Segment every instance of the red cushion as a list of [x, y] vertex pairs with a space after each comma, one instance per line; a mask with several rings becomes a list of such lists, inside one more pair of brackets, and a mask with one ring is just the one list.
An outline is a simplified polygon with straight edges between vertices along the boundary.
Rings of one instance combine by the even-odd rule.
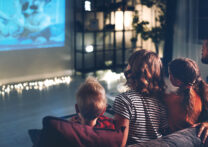
[[43, 126], [42, 133], [40, 139], [39, 145], [37, 146], [44, 147], [95, 147], [120, 147], [123, 135], [122, 131], [115, 130], [109, 129], [99, 129], [93, 128], [89, 126], [71, 122], [57, 118], [53, 117], [45, 117], [43, 120]]

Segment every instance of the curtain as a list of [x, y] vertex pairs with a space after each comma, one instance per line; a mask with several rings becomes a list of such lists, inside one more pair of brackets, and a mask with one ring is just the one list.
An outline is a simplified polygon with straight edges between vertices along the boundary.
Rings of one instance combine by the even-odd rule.
[[203, 78], [205, 79], [208, 74], [208, 65], [203, 65], [201, 62], [201, 54], [202, 40], [199, 40], [198, 37], [198, 1], [194, 0], [179, 0], [177, 4], [176, 13], [176, 18], [174, 28], [173, 47], [173, 59], [179, 57], [187, 57], [192, 59], [196, 61], [198, 64], [200, 68], [202, 75]]

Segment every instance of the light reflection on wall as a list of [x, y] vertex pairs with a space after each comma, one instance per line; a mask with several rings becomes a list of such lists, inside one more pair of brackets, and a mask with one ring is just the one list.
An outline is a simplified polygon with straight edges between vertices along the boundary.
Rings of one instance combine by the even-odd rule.
[[[159, 22], [154, 19], [158, 16], [158, 11], [159, 11], [157, 7], [155, 6], [154, 6], [151, 8], [145, 7], [147, 6], [143, 6], [139, 4], [137, 5], [136, 5], [135, 9], [138, 10], [139, 14], [139, 20], [142, 21], [147, 21], [150, 23], [147, 25], [150, 30], [152, 27], [159, 26], [160, 24]], [[139, 38], [138, 36], [137, 46], [140, 46], [141, 45], [143, 49], [147, 49], [152, 51], [156, 51], [155, 46], [151, 39], [145, 40], [141, 40], [140, 36]], [[163, 51], [164, 41], [161, 41], [160, 45], [159, 46], [159, 56], [162, 57], [163, 57]]]
[[[123, 45], [122, 44], [123, 39], [122, 32], [123, 34], [122, 29], [129, 30], [133, 29], [132, 24], [133, 16], [134, 12], [132, 11], [126, 11], [124, 12], [120, 10], [117, 11], [109, 13], [111, 17], [107, 17], [105, 21], [106, 24], [110, 24], [114, 25], [115, 23], [115, 30], [120, 32], [116, 32], [116, 44], [118, 48]], [[138, 4], [135, 6], [135, 10], [138, 10], [139, 14], [139, 20], [142, 21], [147, 21], [149, 22], [148, 27], [150, 29], [155, 26], [159, 26], [160, 24], [155, 19], [158, 14], [159, 9], [155, 6], [154, 5], [151, 9], [145, 6], [140, 5], [142, 4]], [[139, 34], [138, 36], [137, 45], [135, 46], [139, 47], [135, 49], [142, 49], [140, 48], [147, 49], [152, 51], [156, 51], [155, 46], [151, 39], [146, 40], [142, 40], [142, 39]], [[125, 34], [126, 48], [130, 48], [131, 47], [131, 43], [130, 39], [133, 37], [133, 33], [131, 32], [127, 32], [126, 30]], [[93, 44], [93, 35], [86, 33], [85, 42], [88, 45]], [[103, 27], [103, 18], [101, 13], [99, 17], [96, 18], [99, 20], [98, 27], [100, 29], [104, 28]], [[159, 56], [162, 57], [163, 57], [163, 48], [164, 42], [160, 42], [162, 43], [159, 46]], [[97, 38], [96, 37], [98, 43], [100, 43], [101, 48], [102, 46], [102, 35], [98, 35]], [[113, 40], [112, 42], [107, 42], [108, 45], [112, 45], [113, 44]], [[111, 35], [106, 33], [106, 38], [110, 36]]]
[[[132, 27], [131, 28], [132, 17], [132, 13], [127, 11], [124, 13], [122, 12], [124, 11], [116, 11], [115, 14], [115, 29], [118, 30], [122, 30], [123, 28], [123, 22], [124, 24], [125, 29], [131, 29]], [[110, 20], [113, 22], [114, 22], [114, 20]], [[113, 16], [112, 19], [114, 19]], [[122, 21], [126, 20], [125, 21], [125, 22]]]
[[115, 14], [115, 29], [118, 30], [122, 30], [123, 28], [123, 12], [121, 11], [117, 11]]
[[98, 81], [105, 81], [105, 82], [107, 85], [107, 90], [110, 90], [111, 92], [113, 91], [117, 91], [115, 92], [119, 93], [123, 92], [127, 90], [127, 87], [125, 86], [126, 80], [123, 73], [117, 73], [113, 72], [110, 70], [104, 70], [106, 71], [101, 70], [103, 71], [98, 71], [97, 74], [100, 75], [98, 79], [100, 80]]

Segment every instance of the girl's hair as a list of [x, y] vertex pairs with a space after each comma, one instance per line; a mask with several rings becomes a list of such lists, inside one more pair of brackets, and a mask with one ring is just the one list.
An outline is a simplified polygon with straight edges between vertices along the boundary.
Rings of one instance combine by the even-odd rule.
[[191, 115], [193, 110], [193, 105], [190, 100], [192, 96], [190, 92], [190, 88], [193, 87], [193, 88], [197, 94], [201, 97], [202, 102], [206, 108], [204, 109], [208, 109], [208, 86], [204, 80], [202, 79], [199, 68], [195, 61], [192, 60], [188, 58], [177, 58], [169, 63], [169, 71], [172, 76], [177, 79], [183, 83], [179, 89], [179, 91], [178, 92], [184, 96], [183, 103], [183, 104], [185, 107], [186, 114]]
[[130, 70], [126, 71], [125, 74], [127, 81], [126, 83], [130, 88], [135, 90], [139, 92], [144, 95], [151, 96], [156, 96], [156, 97], [164, 93], [165, 86], [164, 81], [162, 69], [162, 63], [160, 59], [156, 53], [142, 49], [133, 53], [130, 57], [128, 61], [128, 63], [130, 66]]

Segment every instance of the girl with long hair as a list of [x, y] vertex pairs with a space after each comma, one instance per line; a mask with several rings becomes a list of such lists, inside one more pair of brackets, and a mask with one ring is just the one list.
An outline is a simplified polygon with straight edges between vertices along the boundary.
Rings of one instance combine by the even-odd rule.
[[169, 63], [169, 77], [172, 84], [178, 88], [177, 92], [169, 94], [165, 99], [166, 102], [168, 107], [169, 113], [169, 124], [171, 131], [175, 131], [186, 128], [192, 126], [197, 123], [201, 123], [205, 126], [200, 127], [199, 135], [200, 136], [202, 131], [206, 131], [205, 134], [203, 141], [204, 142], [207, 137], [208, 133], [207, 127], [208, 129], [208, 127], [207, 123], [203, 123], [204, 122], [208, 120], [208, 86], [204, 80], [202, 79], [198, 65], [192, 60], [188, 58], [177, 58]]
[[133, 144], [141, 142], [144, 142], [149, 140], [158, 138], [162, 136], [162, 132], [167, 126], [167, 120], [166, 109], [163, 103], [163, 99], [165, 86], [164, 81], [162, 67], [162, 63], [160, 59], [157, 54], [151, 51], [144, 50], [140, 50], [133, 53], [130, 57], [128, 61], [128, 65], [125, 72], [125, 76], [127, 81], [126, 83], [130, 90], [117, 96], [116, 97], [113, 105], [113, 109], [115, 113], [114, 117], [117, 122], [118, 127], [123, 126], [125, 127], [123, 140], [122, 141], [122, 146]]

